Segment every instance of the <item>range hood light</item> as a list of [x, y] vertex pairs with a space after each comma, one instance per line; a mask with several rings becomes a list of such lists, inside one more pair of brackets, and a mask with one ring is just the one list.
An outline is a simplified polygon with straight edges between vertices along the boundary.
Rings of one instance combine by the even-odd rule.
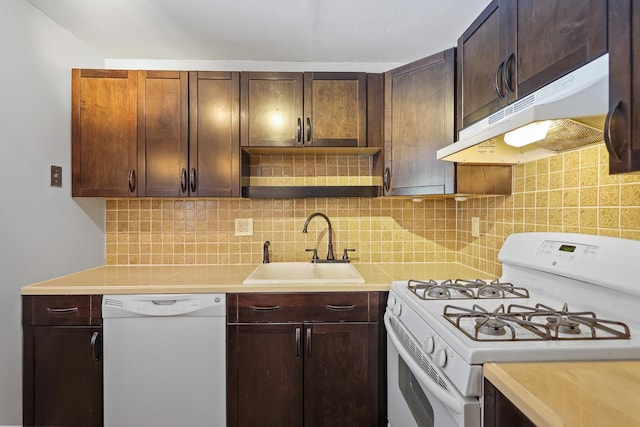
[[543, 140], [547, 135], [551, 122], [550, 120], [539, 122], [535, 122], [524, 126], [509, 132], [505, 133], [504, 138], [505, 143], [514, 147], [522, 147], [531, 143]]

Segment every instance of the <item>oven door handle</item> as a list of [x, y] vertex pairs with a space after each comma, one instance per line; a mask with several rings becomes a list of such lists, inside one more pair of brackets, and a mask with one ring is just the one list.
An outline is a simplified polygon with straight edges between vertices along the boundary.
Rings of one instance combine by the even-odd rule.
[[390, 320], [391, 315], [387, 312], [384, 316], [384, 323], [386, 327], [387, 333], [398, 353], [410, 369], [414, 376], [419, 380], [421, 384], [428, 388], [431, 393], [440, 401], [452, 411], [458, 414], [462, 414], [463, 410], [463, 405], [458, 399], [441, 388], [423, 369], [403, 346], [392, 327]]

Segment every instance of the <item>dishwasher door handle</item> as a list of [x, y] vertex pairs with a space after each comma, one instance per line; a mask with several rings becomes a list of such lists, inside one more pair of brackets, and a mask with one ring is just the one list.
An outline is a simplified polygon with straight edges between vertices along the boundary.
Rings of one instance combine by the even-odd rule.
[[152, 303], [155, 305], [173, 305], [178, 301], [174, 299], [175, 300], [152, 300]]

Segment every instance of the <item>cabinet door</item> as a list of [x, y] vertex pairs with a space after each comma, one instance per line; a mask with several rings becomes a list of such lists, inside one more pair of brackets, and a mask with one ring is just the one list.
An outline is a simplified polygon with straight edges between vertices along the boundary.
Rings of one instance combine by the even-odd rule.
[[190, 77], [190, 130], [189, 167], [188, 178], [190, 195], [202, 197], [240, 197], [239, 142], [239, 106], [240, 94], [239, 83], [240, 75], [236, 72], [191, 72]]
[[269, 146], [282, 147], [301, 146], [303, 139], [303, 73], [273, 73], [250, 72], [241, 74], [241, 146]]
[[102, 398], [101, 327], [85, 327], [25, 326], [24, 330], [23, 405], [24, 426], [60, 426], [85, 427], [102, 426]]
[[303, 144], [315, 146], [349, 147], [366, 146], [367, 140], [366, 104], [367, 98], [366, 73], [304, 73], [304, 127]]
[[304, 401], [305, 427], [320, 426], [329, 427], [376, 426], [378, 422], [378, 346], [378, 323], [315, 323], [304, 325], [305, 334]]
[[520, 98], [536, 90], [607, 52], [607, 2], [603, 0], [517, 0], [517, 91]]
[[454, 48], [385, 73], [386, 84], [385, 109], [389, 117], [385, 131], [386, 148], [385, 189], [386, 194], [398, 195], [445, 194], [455, 192], [454, 174], [455, 168], [454, 163], [436, 160], [436, 150], [454, 142], [455, 121], [454, 116], [454, 75], [455, 59]]
[[486, 427], [533, 427], [536, 425], [531, 421], [488, 380], [484, 378], [484, 398], [483, 425]]
[[609, 0], [608, 26], [609, 38], [609, 75], [609, 103], [610, 107], [605, 126], [605, 141], [609, 154], [609, 174], [640, 171], [640, 108], [636, 108], [635, 101], [640, 99], [640, 85], [635, 81], [640, 78], [631, 71], [640, 69], [640, 6], [632, 0]]
[[109, 197], [137, 196], [137, 151], [136, 72], [124, 70], [99, 70], [73, 69], [72, 74], [72, 196]]
[[299, 427], [303, 425], [302, 352], [302, 324], [296, 323], [287, 324], [237, 324], [228, 326], [228, 426], [233, 427]]
[[490, 4], [458, 40], [457, 60], [458, 68], [458, 128], [462, 129], [496, 111], [507, 103], [514, 95], [509, 92], [504, 82], [505, 68], [513, 64], [507, 64], [509, 46], [514, 41], [510, 31], [515, 31], [509, 12], [513, 0], [493, 0]]
[[138, 178], [139, 196], [157, 196], [179, 197], [188, 195], [187, 177], [188, 159], [188, 79], [187, 72], [169, 71], [139, 71], [138, 77], [138, 163], [140, 172]]

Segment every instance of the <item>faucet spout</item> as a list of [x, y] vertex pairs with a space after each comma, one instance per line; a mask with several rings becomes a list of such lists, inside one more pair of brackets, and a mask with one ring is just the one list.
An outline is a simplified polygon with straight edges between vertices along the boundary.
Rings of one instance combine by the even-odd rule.
[[328, 227], [328, 248], [327, 261], [331, 261], [335, 260], [333, 249], [332, 234], [332, 225], [329, 219], [324, 213], [317, 212], [310, 215], [306, 220], [303, 227], [303, 233], [307, 233], [308, 223], [314, 218], [319, 216], [324, 219], [327, 223]]
[[268, 249], [271, 243], [268, 239], [267, 241], [264, 242], [263, 249], [263, 263], [270, 263], [269, 255], [269, 251]]

